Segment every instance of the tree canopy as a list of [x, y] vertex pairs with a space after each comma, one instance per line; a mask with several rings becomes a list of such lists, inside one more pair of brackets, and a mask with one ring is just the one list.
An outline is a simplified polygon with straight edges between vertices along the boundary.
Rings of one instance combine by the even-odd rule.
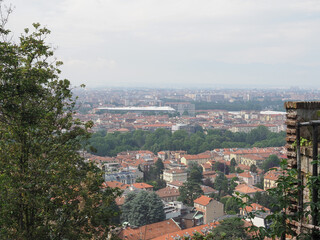
[[224, 220], [217, 226], [218, 227], [213, 228], [212, 232], [213, 234], [213, 239], [217, 240], [224, 239], [249, 239], [246, 234], [243, 220], [239, 218], [229, 218]]
[[186, 204], [190, 206], [194, 206], [193, 205], [194, 200], [201, 196], [203, 194], [203, 190], [201, 188], [200, 184], [196, 182], [188, 180], [179, 188], [180, 195], [178, 199], [178, 200], [184, 202], [182, 203]]
[[254, 164], [253, 163], [250, 167], [250, 172], [257, 173], [257, 166]]
[[0, 27], [0, 165], [0, 237], [6, 239], [91, 239], [108, 233], [108, 227], [115, 215], [115, 211], [102, 211], [114, 201], [118, 193], [108, 188], [102, 191], [100, 187], [103, 181], [100, 170], [92, 164], [86, 163], [79, 153], [82, 148], [82, 142], [89, 138], [88, 130], [92, 123], [85, 123], [73, 118], [74, 101], [68, 80], [59, 78], [60, 71], [59, 67], [62, 63], [53, 58], [53, 50], [44, 42], [50, 31], [39, 24], [33, 24], [33, 32], [28, 29], [21, 35], [17, 43], [11, 40], [10, 31], [4, 28], [7, 18], [1, 18]]
[[203, 170], [201, 166], [199, 164], [195, 163], [193, 164], [191, 164], [188, 169], [188, 180], [194, 182], [201, 184], [202, 184], [203, 174]]
[[270, 171], [269, 170], [269, 169], [275, 167], [279, 167], [280, 165], [280, 159], [276, 156], [278, 155], [270, 155], [263, 163], [261, 168], [265, 171], [264, 172]]
[[122, 216], [121, 218], [123, 222], [128, 222], [134, 226], [141, 226], [161, 221], [165, 220], [164, 206], [161, 200], [155, 192], [140, 191], [139, 193], [129, 193], [126, 198], [125, 202], [122, 208]]
[[285, 142], [285, 133], [272, 133], [265, 127], [261, 126], [248, 133], [234, 133], [224, 130], [208, 130], [206, 134], [202, 131], [190, 134], [183, 130], [179, 130], [173, 133], [169, 130], [163, 129], [158, 129], [154, 132], [138, 130], [131, 132], [122, 133], [118, 132], [112, 133], [100, 132], [94, 133], [90, 139], [90, 144], [96, 151], [92, 151], [88, 146], [87, 150], [101, 156], [114, 156], [123, 151], [144, 149], [145, 150], [149, 150], [155, 153], [162, 150], [184, 150], [191, 154], [196, 154], [217, 148], [231, 148], [236, 147], [240, 148], [259, 147], [271, 147], [284, 146]]

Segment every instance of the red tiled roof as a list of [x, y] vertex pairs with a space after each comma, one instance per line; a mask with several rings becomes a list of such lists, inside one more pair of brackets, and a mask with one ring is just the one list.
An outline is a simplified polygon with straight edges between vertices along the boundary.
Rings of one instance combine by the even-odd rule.
[[215, 227], [220, 223], [216, 222], [215, 223], [211, 223], [194, 227], [190, 228], [189, 228], [175, 232], [170, 233], [159, 236], [155, 238], [151, 238], [154, 240], [173, 240], [182, 238], [182, 240], [185, 235], [193, 236], [195, 232], [197, 232], [201, 234], [203, 234], [203, 231], [207, 231], [210, 230]]
[[237, 177], [237, 174], [235, 173], [230, 173], [232, 174], [225, 175], [227, 179], [231, 179]]
[[122, 206], [124, 204], [125, 200], [125, 196], [120, 196], [122, 197], [117, 197], [115, 200], [117, 205], [120, 206]]
[[129, 188], [129, 186], [130, 185], [126, 184], [116, 181], [107, 181], [105, 182], [101, 185], [105, 188], [106, 187], [114, 188], [118, 188], [122, 190]]
[[201, 164], [203, 168], [207, 169], [211, 169], [211, 164], [209, 163], [203, 163], [205, 164]]
[[170, 127], [173, 125], [171, 124], [148, 124], [150, 125], [145, 125], [142, 127], [149, 128], [147, 127], [159, 128], [163, 128]]
[[203, 195], [198, 198], [194, 200], [194, 204], [195, 203], [205, 206], [209, 204], [211, 200], [214, 200], [211, 198]]
[[133, 186], [140, 189], [146, 189], [153, 188], [153, 186], [146, 183], [135, 183], [131, 185]]
[[239, 164], [236, 166], [243, 170], [250, 170], [250, 166], [248, 166], [243, 164]]
[[245, 209], [246, 212], [248, 213], [253, 211], [262, 210], [267, 211], [265, 212], [270, 212], [270, 209], [267, 208], [262, 206], [261, 205], [256, 203], [252, 203], [250, 206], [246, 206]]
[[167, 183], [174, 186], [179, 187], [183, 185], [183, 182], [181, 181], [174, 181], [169, 183]]
[[129, 132], [130, 130], [126, 128], [121, 128], [114, 131], [123, 132]]
[[265, 191], [261, 189], [254, 186], [250, 186], [245, 184], [241, 184], [237, 186], [234, 191], [244, 194], [248, 194], [257, 192], [261, 192]]
[[266, 174], [265, 172], [264, 179], [273, 180], [275, 181], [278, 180], [279, 176], [283, 174], [281, 171], [273, 170], [268, 171]]
[[147, 225], [137, 228], [133, 229], [129, 227], [125, 229], [122, 230], [118, 236], [121, 239], [131, 240], [146, 239], [152, 239], [169, 234], [173, 232], [176, 232], [181, 230], [179, 226], [171, 219]]
[[188, 160], [201, 159], [208, 159], [212, 157], [208, 154], [199, 154], [197, 155], [185, 155], [184, 158]]
[[208, 194], [211, 193], [216, 192], [216, 190], [208, 186], [202, 185], [201, 184], [201, 188], [204, 193], [204, 194]]
[[252, 178], [252, 175], [248, 172], [242, 172], [244, 173], [239, 173], [238, 175], [239, 177], [248, 178]]

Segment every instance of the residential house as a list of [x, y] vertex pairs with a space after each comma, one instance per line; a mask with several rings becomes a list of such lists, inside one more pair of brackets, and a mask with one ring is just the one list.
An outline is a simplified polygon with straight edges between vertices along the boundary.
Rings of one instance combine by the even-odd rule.
[[204, 194], [204, 195], [208, 196], [214, 193], [218, 193], [218, 191], [210, 187], [205, 185], [201, 185], [201, 188]]
[[181, 159], [180, 161], [187, 166], [188, 166], [193, 163], [196, 163], [200, 165], [205, 163], [209, 160], [213, 158], [212, 157], [210, 154], [204, 153], [206, 154], [190, 155], [184, 155]]
[[256, 154], [246, 154], [248, 155], [244, 155], [240, 157], [240, 163], [244, 165], [249, 166], [253, 165], [260, 166], [267, 157], [264, 157], [260, 155]]
[[276, 187], [277, 185], [276, 181], [277, 181], [279, 177], [283, 174], [279, 169], [273, 169], [275, 170], [271, 170], [266, 173], [265, 172], [264, 179], [264, 188], [265, 190]]
[[169, 170], [165, 170], [163, 173], [163, 180], [165, 180], [167, 182], [172, 182], [177, 181], [186, 182], [187, 180], [187, 172], [185, 170], [181, 169], [171, 169]]
[[178, 189], [182, 186], [183, 186], [183, 182], [181, 181], [174, 181], [170, 182], [167, 182], [167, 187], [169, 187], [173, 188]]
[[244, 171], [246, 172], [240, 173], [238, 175], [239, 180], [247, 184], [248, 185], [254, 185], [258, 183], [259, 183], [260, 179], [260, 175], [259, 174], [248, 171]]
[[224, 215], [224, 204], [215, 200], [214, 199], [204, 195], [203, 195], [198, 198], [194, 200], [194, 206], [196, 209], [197, 210], [203, 213], [204, 217], [204, 223], [206, 224], [213, 221], [215, 219], [220, 217]]
[[106, 172], [104, 175], [104, 180], [107, 181], [117, 181], [126, 184], [131, 184], [135, 182], [136, 180], [136, 174], [132, 172], [128, 171], [122, 171], [122, 172], [107, 174]]
[[159, 158], [163, 161], [167, 160], [166, 159], [166, 155], [167, 155], [165, 151], [161, 151], [157, 153], [158, 158]]
[[198, 211], [194, 208], [187, 207], [181, 209], [181, 215], [177, 218], [174, 219], [180, 224], [180, 225], [182, 229], [189, 228], [197, 226], [204, 224], [204, 216], [202, 212]]
[[[254, 186], [249, 185], [245, 184], [240, 184], [235, 188], [234, 192], [239, 192], [237, 193], [247, 195], [252, 198], [255, 194], [255, 193], [259, 192], [263, 192], [265, 191], [261, 189]], [[245, 197], [244, 199], [243, 197], [243, 201], [245, 202], [249, 200]]]
[[206, 172], [203, 172], [203, 175], [204, 179], [208, 179], [213, 183], [214, 183], [217, 176], [216, 172], [214, 171], [210, 171]]
[[206, 162], [206, 163], [201, 164], [202, 169], [203, 167], [203, 172], [208, 172], [213, 170], [212, 165], [210, 162]]
[[177, 199], [180, 195], [179, 189], [174, 188], [170, 187], [166, 187], [166, 188], [159, 189], [156, 193], [162, 200], [168, 202], [172, 201], [176, 201]]
[[[245, 209], [240, 208], [240, 214], [248, 221], [254, 225], [258, 227], [266, 227], [268, 226], [268, 222], [266, 219], [267, 216], [271, 214], [270, 208], [269, 210], [268, 208], [261, 206], [262, 205], [255, 203], [253, 203], [248, 206], [245, 207]], [[252, 218], [246, 218], [247, 215], [251, 213], [254, 213], [254, 217]]]
[[176, 201], [172, 201], [174, 202], [165, 202], [164, 205], [164, 210], [166, 217], [166, 219], [177, 218], [179, 218], [181, 214], [181, 211], [184, 207], [182, 202]]
[[253, 203], [248, 206], [247, 206], [243, 209], [244, 208], [240, 208], [240, 214], [241, 216], [245, 216], [250, 213], [253, 212], [259, 211], [263, 211], [270, 214], [271, 213], [270, 209], [267, 208], [262, 206], [262, 205], [255, 203]]

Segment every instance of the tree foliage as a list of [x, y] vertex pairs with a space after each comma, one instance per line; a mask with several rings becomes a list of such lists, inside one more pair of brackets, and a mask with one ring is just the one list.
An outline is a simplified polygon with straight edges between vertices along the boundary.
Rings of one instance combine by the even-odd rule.
[[213, 236], [212, 240], [213, 239], [217, 240], [224, 239], [249, 239], [246, 234], [244, 226], [244, 221], [239, 218], [229, 218], [224, 220], [219, 224], [219, 225], [212, 230]]
[[257, 192], [251, 200], [250, 202], [257, 203], [265, 207], [270, 209], [273, 212], [279, 211], [280, 209], [278, 203], [278, 197], [274, 195], [266, 193]]
[[[52, 61], [53, 51], [44, 41], [50, 31], [39, 24], [33, 24], [34, 32], [30, 33], [28, 28], [20, 37], [17, 43], [10, 41], [10, 31], [5, 29], [5, 19], [3, 19], [0, 29], [1, 40], [0, 45], [0, 211], [0, 237], [6, 239], [89, 239], [108, 233], [108, 226], [114, 216], [114, 211], [104, 211], [103, 209], [111, 204], [117, 195], [112, 189], [106, 189], [103, 193], [100, 189], [103, 180], [99, 169], [92, 164], [85, 163], [79, 153], [82, 148], [81, 142], [90, 137], [87, 130], [92, 123], [84, 124], [78, 120], [73, 118], [73, 110], [74, 104], [69, 81], [59, 79], [61, 61]], [[99, 214], [99, 220], [93, 218]]]
[[178, 199], [178, 200], [184, 202], [182, 203], [186, 204], [190, 206], [194, 206], [193, 205], [194, 200], [201, 196], [203, 194], [203, 190], [201, 188], [200, 184], [196, 182], [190, 181], [186, 181], [179, 189], [180, 195]]
[[214, 189], [218, 190], [219, 192], [218, 194], [220, 198], [228, 194], [231, 195], [232, 195], [234, 190], [237, 185], [235, 179], [228, 180], [224, 174], [225, 173], [219, 172], [218, 171], [218, 175], [215, 180], [214, 185]]
[[219, 191], [219, 196], [226, 195], [228, 191], [228, 180], [222, 172], [218, 172], [218, 175], [215, 180], [214, 184], [214, 188]]
[[126, 198], [125, 202], [122, 208], [122, 222], [128, 222], [132, 225], [137, 226], [141, 226], [161, 221], [165, 220], [164, 206], [161, 200], [155, 192], [140, 191], [139, 193], [129, 193]]
[[234, 198], [230, 197], [229, 197], [226, 202], [225, 205], [225, 212], [228, 214], [235, 214], [239, 213], [239, 210], [240, 206], [239, 206], [237, 201]]
[[225, 174], [226, 175], [228, 175], [230, 171], [229, 165], [228, 167], [225, 163], [219, 162], [215, 162], [214, 166], [213, 167], [213, 168], [215, 171], [219, 171]]
[[203, 170], [201, 166], [199, 164], [195, 163], [193, 164], [191, 164], [188, 169], [188, 180], [194, 182], [201, 184], [202, 184], [203, 174]]
[[250, 167], [250, 172], [255, 173], [257, 173], [257, 166], [254, 164], [253, 163]]
[[261, 166], [265, 173], [266, 172], [270, 170], [268, 169], [275, 167], [279, 167], [280, 165], [280, 159], [275, 155], [270, 155], [262, 164], [262, 166]]
[[[284, 146], [285, 142], [285, 133], [271, 133], [266, 127], [260, 126], [251, 133], [234, 133], [224, 130], [208, 130], [206, 135], [201, 131], [197, 131], [196, 133], [190, 134], [183, 130], [181, 130], [171, 133], [171, 131], [164, 129], [158, 129], [154, 132], [138, 130], [131, 132], [123, 133], [117, 132], [113, 133], [99, 132], [93, 134], [90, 140], [91, 146], [96, 150], [95, 154], [102, 156], [114, 156], [123, 151], [144, 149], [149, 150], [155, 153], [162, 150], [184, 150], [191, 154], [195, 154], [217, 148], [231, 148], [235, 147], [244, 148], [256, 146], [257, 147], [269, 147]], [[92, 151], [89, 147], [87, 151]]]
[[[313, 202], [312, 199], [303, 202], [303, 208], [296, 212], [289, 213], [288, 211], [292, 206], [292, 202], [298, 202], [299, 196], [299, 189], [302, 194], [305, 189], [309, 191], [315, 188], [317, 192], [319, 188], [320, 176], [310, 176], [305, 184], [298, 187], [297, 186], [300, 180], [297, 177], [297, 169], [288, 169], [286, 160], [284, 158], [280, 164], [282, 175], [278, 178], [276, 187], [267, 190], [265, 194], [258, 193], [248, 202], [243, 202], [241, 198], [235, 197], [234, 198], [243, 209], [248, 206], [253, 202], [256, 202], [266, 207], [271, 208], [273, 212], [265, 219], [270, 223], [266, 228], [262, 227], [250, 226], [247, 230], [254, 233], [256, 239], [265, 239], [266, 237], [274, 239], [279, 238], [284, 239], [289, 235], [297, 239], [319, 239], [320, 233], [318, 226], [306, 228], [302, 231], [296, 231], [296, 228], [292, 228], [292, 223], [295, 222], [305, 221], [309, 218], [315, 219], [316, 217], [319, 223], [320, 219], [318, 212], [319, 206], [319, 202]], [[247, 213], [246, 219], [252, 220], [259, 211]], [[319, 164], [320, 160], [312, 161], [312, 164]], [[241, 196], [246, 198], [249, 196]]]
[[[143, 179], [139, 179], [138, 181], [143, 182], [145, 182], [153, 186], [154, 187], [154, 191], [156, 191], [166, 186], [166, 182], [162, 179], [162, 175], [164, 167], [164, 165], [161, 159], [159, 157], [154, 166], [152, 166], [147, 170], [144, 171], [140, 170], [143, 172]], [[139, 167], [141, 169], [140, 164]]]

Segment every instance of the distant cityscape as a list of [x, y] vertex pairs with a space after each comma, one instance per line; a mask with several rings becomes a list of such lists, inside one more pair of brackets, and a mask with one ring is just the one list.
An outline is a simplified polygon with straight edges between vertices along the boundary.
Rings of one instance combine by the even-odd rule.
[[[251, 220], [253, 225], [260, 227], [268, 227], [267, 216], [277, 209], [271, 204], [275, 199], [267, 194], [266, 190], [277, 186], [277, 181], [282, 173], [279, 168], [280, 159], [287, 159], [287, 150], [285, 146], [286, 116], [284, 101], [313, 101], [320, 100], [320, 91], [316, 90], [287, 89], [263, 90], [256, 89], [240, 90], [232, 89], [216, 90], [150, 89], [84, 89], [75, 91], [78, 101], [76, 117], [84, 121], [93, 121], [94, 145], [99, 147], [98, 152], [90, 151], [84, 153], [86, 161], [94, 162], [104, 173], [104, 188], [120, 188], [123, 192], [116, 200], [117, 206], [123, 211], [122, 216], [125, 226], [116, 230], [116, 234], [122, 239], [137, 239], [143, 235], [146, 239], [180, 239], [185, 236], [192, 236], [197, 232], [205, 234], [214, 229], [221, 220], [239, 218], [246, 219], [248, 214], [258, 211], [264, 211]], [[154, 192], [162, 202], [164, 214], [162, 221], [158, 220], [143, 223], [129, 217], [132, 196], [138, 196]], [[187, 145], [194, 144], [193, 153], [180, 149], [172, 150], [174, 145], [184, 137], [190, 140]], [[249, 197], [242, 200], [250, 203], [246, 209], [239, 208], [232, 199], [240, 194], [244, 194]], [[138, 202], [137, 207], [146, 208], [147, 202]], [[197, 196], [189, 201], [184, 192]], [[191, 172], [198, 172], [200, 176], [198, 180], [193, 177]], [[111, 153], [102, 149], [110, 149], [112, 145], [115, 150]], [[270, 136], [280, 139], [266, 142]], [[134, 141], [140, 141], [146, 144], [135, 145]], [[133, 150], [132, 146], [141, 146], [141, 149]], [[121, 145], [119, 138], [128, 145]], [[165, 142], [158, 142], [162, 138], [166, 138]], [[148, 141], [153, 145], [146, 148]], [[192, 138], [201, 138], [206, 140], [196, 140]], [[237, 143], [235, 138], [243, 139]], [[194, 189], [194, 183], [199, 189]], [[225, 147], [234, 145], [239, 147]]]
[[270, 90], [252, 89], [197, 90], [177, 89], [101, 89], [97, 90], [89, 89], [76, 89], [74, 94], [78, 96], [77, 115], [75, 116], [84, 121], [92, 120], [94, 123], [93, 131], [105, 130], [109, 132], [120, 131], [120, 132], [131, 131], [139, 129], [148, 130], [154, 130], [158, 128], [165, 128], [173, 131], [185, 128], [192, 131], [192, 126], [198, 125], [205, 129], [227, 129], [233, 132], [248, 132], [260, 125], [266, 126], [273, 132], [285, 131], [285, 113], [283, 105], [285, 101], [303, 101], [320, 100], [320, 91], [316, 90], [286, 89], [274, 89]]

